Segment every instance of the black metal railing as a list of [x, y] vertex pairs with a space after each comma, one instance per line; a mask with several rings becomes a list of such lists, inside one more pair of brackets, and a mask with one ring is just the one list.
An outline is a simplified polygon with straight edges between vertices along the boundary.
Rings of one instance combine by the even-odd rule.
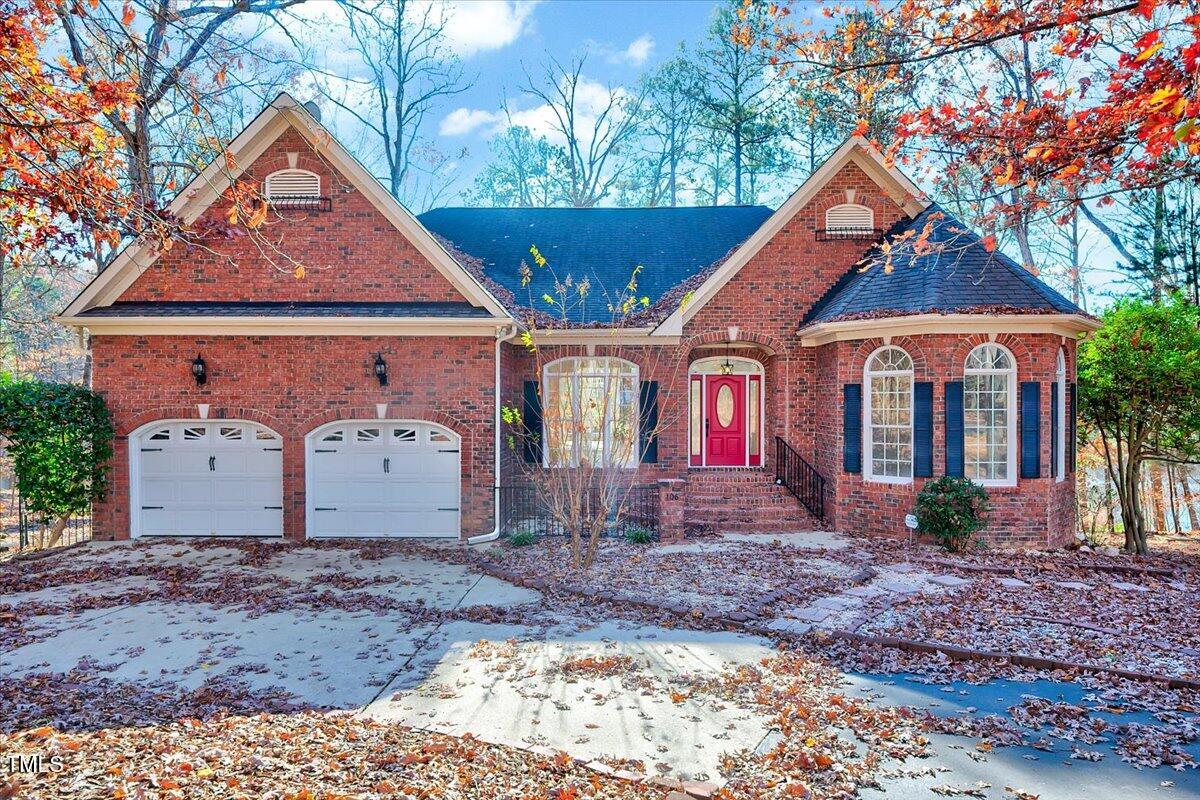
[[332, 208], [331, 198], [326, 196], [298, 195], [271, 195], [269, 199], [270, 205], [279, 210], [295, 210], [329, 212]]
[[[500, 526], [502, 534], [509, 535], [519, 532], [527, 532], [537, 535], [564, 536], [570, 534], [567, 526], [552, 514], [539, 487], [529, 484], [504, 486], [500, 488]], [[623, 489], [607, 490], [616, 492], [616, 501], [612, 504], [620, 507], [608, 509], [608, 522], [603, 535], [621, 537], [636, 527], [644, 528], [658, 538], [659, 522], [658, 486], [653, 484], [633, 486], [622, 497]], [[585, 490], [581, 499], [582, 515], [586, 518], [604, 507], [600, 488]]]
[[775, 436], [776, 456], [775, 461], [776, 483], [787, 488], [818, 520], [825, 521], [824, 501], [825, 489], [825, 479], [795, 450], [780, 437]]
[[858, 240], [873, 241], [882, 237], [885, 232], [883, 228], [870, 228], [848, 226], [844, 227], [830, 227], [817, 229], [815, 238], [819, 241], [846, 240]]

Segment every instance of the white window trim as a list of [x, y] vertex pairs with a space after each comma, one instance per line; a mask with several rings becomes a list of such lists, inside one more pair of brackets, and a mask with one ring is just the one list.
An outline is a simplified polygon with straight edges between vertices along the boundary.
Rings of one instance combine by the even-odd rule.
[[[1008, 445], [1006, 463], [1006, 477], [1001, 479], [984, 479], [970, 478], [976, 483], [985, 487], [1017, 487], [1017, 464], [1016, 460], [1019, 443], [1017, 439], [1017, 419], [1019, 415], [1017, 407], [1017, 362], [1011, 351], [1006, 347], [994, 342], [989, 342], [977, 346], [970, 351], [964, 359], [964, 416], [966, 412], [965, 405], [965, 376], [970, 375], [1006, 375], [1008, 379]], [[986, 369], [969, 369], [965, 367], [966, 362], [975, 351], [988, 346], [994, 346], [1008, 355], [1010, 366], [1008, 370]], [[967, 469], [967, 457], [964, 451], [964, 475]], [[964, 418], [964, 435], [966, 430]]]
[[1069, 430], [1067, 424], [1067, 391], [1065, 357], [1060, 347], [1057, 356], [1056, 381], [1058, 386], [1056, 402], [1056, 406], [1052, 413], [1057, 414], [1057, 424], [1058, 436], [1055, 455], [1056, 482], [1062, 483], [1066, 477], [1066, 446]]
[[[543, 468], [554, 468], [571, 467], [575, 465], [552, 464], [549, 456], [550, 437], [545, 430], [545, 409], [548, 405], [549, 389], [550, 383], [546, 375], [550, 369], [568, 362], [593, 361], [603, 359], [620, 362], [633, 367], [632, 378], [635, 397], [634, 410], [635, 425], [639, 426], [639, 432], [632, 444], [629, 461], [622, 464], [607, 464], [611, 437], [610, 431], [604, 431], [605, 441], [604, 447], [605, 461], [604, 468], [637, 469], [641, 462], [640, 433], [640, 369], [637, 364], [631, 361], [613, 356], [569, 356], [546, 363], [542, 369], [541, 379], [543, 411], [542, 462]], [[576, 369], [571, 371], [570, 378], [577, 383], [580, 378], [589, 377], [614, 378], [613, 373], [593, 372], [580, 372]], [[579, 397], [578, 389], [574, 389], [574, 396]], [[627, 376], [618, 375], [614, 377], [619, 380]], [[609, 424], [613, 421], [610, 414]], [[556, 377], [564, 377], [561, 373]]]
[[301, 175], [316, 179], [316, 192], [310, 195], [308, 194], [296, 195], [288, 194], [287, 197], [310, 197], [317, 198], [321, 196], [321, 185], [320, 176], [308, 170], [296, 168], [288, 168], [275, 171], [268, 175], [264, 180], [264, 195], [269, 203], [272, 199], [272, 184], [275, 179], [281, 176]]
[[[699, 376], [719, 374], [719, 364], [727, 361], [752, 367], [747, 372], [734, 373], [759, 377], [759, 453], [760, 465], [750, 466], [750, 437], [747, 435], [744, 457], [744, 468], [757, 469], [766, 466], [765, 439], [765, 404], [766, 392], [765, 369], [762, 363], [756, 359], [739, 356], [714, 356], [697, 359], [688, 368], [688, 414], [686, 422], [689, 469], [730, 469], [726, 466], [707, 464], [707, 437], [701, 432], [701, 462], [698, 466], [691, 463], [691, 430], [692, 409], [691, 400], [691, 381], [694, 376]], [[705, 412], [707, 399], [707, 390], [706, 381], [700, 380], [700, 410], [702, 417]], [[746, 380], [744, 406], [748, 415], [750, 407], [750, 381]]]
[[[863, 482], [904, 485], [912, 484], [915, 467], [915, 369], [906, 370], [873, 371], [869, 368], [877, 355], [886, 350], [896, 350], [901, 352], [913, 363], [911, 354], [896, 345], [885, 345], [873, 351], [867, 358], [864, 365], [863, 380]], [[877, 376], [909, 376], [909, 385], [910, 421], [909, 425], [910, 439], [910, 475], [906, 477], [879, 475], [873, 474], [873, 460], [872, 441], [873, 433], [871, 396], [872, 398], [871, 379]]]

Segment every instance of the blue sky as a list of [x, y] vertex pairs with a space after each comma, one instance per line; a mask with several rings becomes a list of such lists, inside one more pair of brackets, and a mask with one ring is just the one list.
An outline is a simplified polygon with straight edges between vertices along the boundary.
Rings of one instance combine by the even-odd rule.
[[[538, 78], [550, 58], [565, 64], [582, 55], [587, 59], [583, 76], [592, 88], [633, 86], [641, 74], [672, 56], [681, 42], [697, 43], [704, 37], [716, 5], [712, 0], [454, 0], [449, 6], [448, 37], [472, 84], [466, 91], [441, 101], [430, 113], [422, 132], [440, 149], [457, 157], [458, 188], [465, 188], [488, 158], [487, 141], [498, 127], [500, 106], [505, 97], [518, 122], [538, 131], [546, 115], [538, 112], [538, 102], [521, 92], [526, 82], [525, 71]], [[326, 0], [317, 0], [297, 7], [297, 15], [312, 22], [309, 38], [314, 41], [314, 51], [307, 56], [330, 72], [350, 78], [361, 76], [363, 68], [340, 44], [345, 30], [344, 15]], [[360, 125], [326, 101], [320, 103], [327, 123], [337, 136], [369, 162], [371, 157], [360, 137]], [[306, 100], [303, 79], [296, 93]]]
[[[545, 135], [548, 131], [549, 110], [523, 91], [526, 70], [537, 79], [551, 58], [565, 64], [584, 54], [587, 58], [583, 79], [599, 95], [610, 87], [631, 87], [642, 74], [673, 55], [681, 42], [694, 47], [704, 39], [717, 3], [712, 0], [449, 0], [448, 39], [473, 84], [464, 92], [442, 100], [428, 114], [422, 133], [440, 150], [454, 157], [452, 189], [433, 205], [461, 204], [460, 192], [468, 187], [489, 158], [488, 141], [501, 125], [500, 106], [506, 97], [515, 121]], [[351, 78], [362, 77], [364, 68], [341, 43], [348, 38], [343, 14], [328, 0], [312, 0], [297, 7], [297, 15], [313, 23], [309, 34], [316, 47], [306, 57], [329, 72]], [[370, 165], [372, 154], [369, 142], [363, 139], [361, 125], [327, 100], [321, 102], [324, 120], [338, 138]], [[1110, 247], [1093, 231], [1087, 230], [1095, 263], [1109, 265], [1114, 261]], [[804, 178], [801, 174], [782, 181], [766, 200], [774, 206]], [[1092, 274], [1098, 288], [1113, 288], [1111, 274]], [[295, 94], [306, 100], [317, 92], [302, 79]]]

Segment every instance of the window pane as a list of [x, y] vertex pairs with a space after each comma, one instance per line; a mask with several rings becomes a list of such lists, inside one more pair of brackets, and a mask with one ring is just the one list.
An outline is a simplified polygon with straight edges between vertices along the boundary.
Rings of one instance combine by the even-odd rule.
[[701, 395], [701, 380], [692, 378], [690, 388], [690, 455], [695, 456], [701, 455], [701, 436], [702, 418]]
[[753, 457], [759, 455], [760, 436], [759, 425], [760, 397], [759, 399], [760, 384], [759, 380], [751, 378], [749, 386], [749, 407], [748, 411], [749, 421], [749, 455]]

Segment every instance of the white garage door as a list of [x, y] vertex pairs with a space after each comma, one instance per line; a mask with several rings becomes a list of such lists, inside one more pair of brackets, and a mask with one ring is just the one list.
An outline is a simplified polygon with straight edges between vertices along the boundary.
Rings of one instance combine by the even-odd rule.
[[374, 422], [360, 421], [323, 428], [309, 438], [308, 471], [308, 517], [311, 537], [458, 537], [460, 530], [460, 443], [458, 435], [430, 422]]
[[135, 456], [133, 511], [135, 516], [134, 535], [229, 536], [282, 536], [282, 441], [279, 435], [261, 426], [243, 421], [189, 421], [155, 424], [131, 440], [131, 454]]

